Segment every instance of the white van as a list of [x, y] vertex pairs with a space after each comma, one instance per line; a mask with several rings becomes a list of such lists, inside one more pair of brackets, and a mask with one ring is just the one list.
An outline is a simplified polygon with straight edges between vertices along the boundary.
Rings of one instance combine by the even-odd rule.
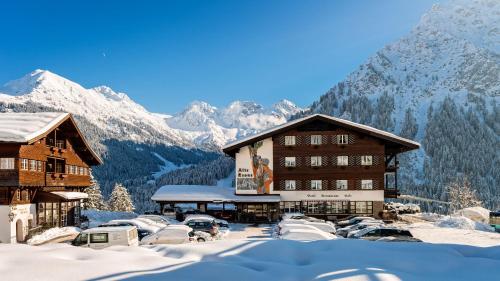
[[72, 245], [77, 246], [84, 247], [88, 247], [94, 249], [102, 249], [107, 247], [116, 245], [131, 246], [138, 246], [139, 244], [137, 228], [134, 226], [121, 226], [117, 227], [101, 227], [89, 229], [83, 231], [73, 240]]

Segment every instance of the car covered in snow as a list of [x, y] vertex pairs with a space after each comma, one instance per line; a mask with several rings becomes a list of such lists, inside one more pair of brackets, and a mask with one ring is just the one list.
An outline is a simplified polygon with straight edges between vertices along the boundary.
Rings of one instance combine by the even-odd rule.
[[140, 243], [142, 245], [167, 244], [180, 244], [192, 242], [194, 241], [203, 242], [207, 241], [209, 239], [210, 235], [203, 232], [196, 232], [189, 228], [168, 227], [156, 233], [154, 233], [143, 238]]
[[372, 226], [380, 226], [385, 224], [382, 220], [366, 220], [368, 221], [363, 221], [356, 224], [350, 225], [342, 228], [338, 228], [336, 234], [336, 235], [344, 237], [347, 237], [351, 232], [363, 229]]
[[215, 221], [219, 228], [229, 228], [229, 223], [225, 220], [216, 218], [207, 214], [196, 214], [194, 215], [189, 215], [185, 218], [184, 222], [187, 222], [191, 220], [198, 219], [210, 219]]
[[379, 240], [386, 237], [392, 237], [395, 239], [400, 239], [400, 240], [408, 238], [413, 238], [413, 236], [409, 230], [404, 229], [395, 227], [381, 226], [371, 226], [364, 229], [352, 232], [348, 236], [348, 238], [361, 239], [373, 241]]
[[351, 225], [353, 225], [359, 223], [363, 221], [376, 220], [376, 219], [372, 217], [362, 216], [356, 216], [358, 217], [353, 217], [348, 219], [339, 221], [337, 222], [337, 226], [341, 227], [345, 227]]
[[190, 227], [196, 231], [202, 231], [208, 233], [213, 236], [216, 236], [219, 232], [217, 224], [215, 220], [210, 218], [195, 218], [188, 220], [182, 223]]
[[310, 221], [299, 219], [288, 219], [281, 221], [278, 225], [278, 227], [282, 228], [288, 225], [289, 226], [294, 224], [297, 229], [297, 225], [306, 225], [310, 227], [313, 227], [324, 232], [334, 234], [336, 233], [336, 229], [334, 225], [332, 223], [326, 222], [320, 222]]
[[168, 224], [161, 222], [157, 222], [147, 218], [142, 217], [138, 217], [134, 219], [145, 223], [151, 226], [159, 227], [160, 229], [165, 227], [169, 225]]
[[163, 228], [157, 226], [148, 224], [143, 221], [135, 219], [122, 219], [118, 220], [112, 220], [106, 223], [99, 225], [99, 227], [103, 227], [130, 226], [134, 226], [137, 228], [139, 239], [140, 240], [144, 237], [151, 234], [158, 232], [158, 231]]
[[118, 226], [116, 227], [100, 227], [88, 229], [81, 232], [72, 242], [72, 246], [84, 247], [88, 247], [94, 249], [102, 249], [111, 246], [119, 245], [126, 246], [138, 246], [139, 242], [137, 228], [134, 226]]
[[421, 210], [419, 205], [411, 203], [403, 204], [404, 203], [394, 202], [390, 202], [385, 204], [385, 209], [390, 211], [394, 211], [398, 214], [411, 214], [420, 213]]
[[160, 223], [167, 225], [169, 225], [173, 223], [175, 223], [175, 221], [173, 221], [167, 217], [166, 216], [150, 214], [145, 214], [147, 215], [139, 215], [138, 218], [143, 218], [151, 220], [155, 222]]
[[281, 239], [287, 240], [304, 241], [330, 240], [336, 239], [336, 236], [326, 232], [310, 229], [297, 229], [291, 228], [284, 231], [279, 235], [280, 240]]

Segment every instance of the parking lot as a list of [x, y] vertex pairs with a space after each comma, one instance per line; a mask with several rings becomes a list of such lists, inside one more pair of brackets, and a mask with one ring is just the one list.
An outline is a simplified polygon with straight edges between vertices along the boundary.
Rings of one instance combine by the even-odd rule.
[[230, 225], [230, 231], [224, 239], [272, 239], [272, 231], [273, 225], [269, 224], [240, 224], [236, 223]]

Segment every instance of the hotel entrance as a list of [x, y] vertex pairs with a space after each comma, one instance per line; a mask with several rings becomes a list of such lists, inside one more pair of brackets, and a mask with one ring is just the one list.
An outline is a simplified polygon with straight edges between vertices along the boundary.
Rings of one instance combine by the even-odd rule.
[[241, 203], [237, 205], [238, 221], [243, 222], [276, 222], [279, 218], [279, 203]]

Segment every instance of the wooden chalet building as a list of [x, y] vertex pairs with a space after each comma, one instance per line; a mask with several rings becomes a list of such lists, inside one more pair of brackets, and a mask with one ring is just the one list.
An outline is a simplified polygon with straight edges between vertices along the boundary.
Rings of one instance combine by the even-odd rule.
[[103, 163], [100, 159], [92, 150], [80, 132], [71, 114], [65, 113], [45, 112], [41, 113], [0, 113], [0, 242], [5, 243], [21, 242], [25, 240], [29, 232], [45, 227], [79, 225], [81, 200], [88, 196], [83, 192], [86, 187], [90, 186], [90, 166]]
[[379, 217], [383, 209], [384, 198], [396, 198], [398, 194], [397, 172], [399, 165], [397, 154], [420, 148], [418, 143], [372, 127], [325, 115], [314, 114], [276, 127], [226, 145], [222, 150], [235, 159], [236, 165], [234, 194], [230, 196], [221, 192], [217, 188], [184, 186], [182, 189], [171, 186], [162, 187], [152, 198], [163, 206], [169, 203], [194, 202], [206, 209], [207, 203], [223, 202], [235, 204], [237, 221], [276, 221], [280, 213], [291, 212], [299, 212], [327, 219], [335, 219], [353, 215], [372, 216]]

